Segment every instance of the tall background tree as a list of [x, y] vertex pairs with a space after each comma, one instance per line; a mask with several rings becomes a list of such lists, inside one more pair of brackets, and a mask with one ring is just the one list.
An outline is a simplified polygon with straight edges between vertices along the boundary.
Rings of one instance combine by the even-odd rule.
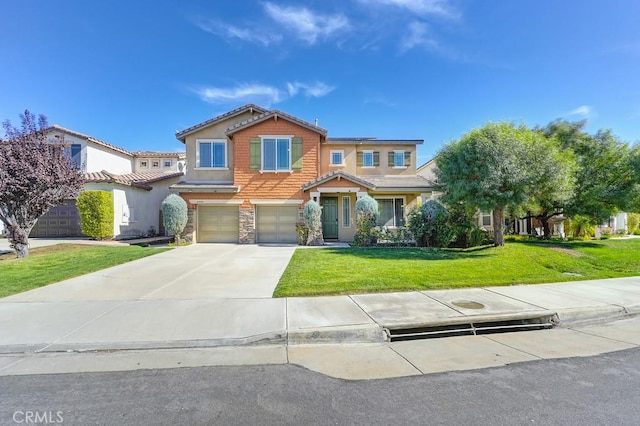
[[29, 253], [28, 236], [38, 218], [50, 210], [50, 208], [78, 195], [83, 185], [83, 177], [81, 171], [71, 163], [71, 159], [65, 153], [63, 143], [48, 143], [46, 135], [47, 121], [44, 115], [37, 116], [27, 110], [21, 116], [21, 128], [14, 127], [9, 120], [4, 121], [5, 138], [0, 141], [0, 220], [6, 227], [10, 244], [19, 258], [27, 257]]

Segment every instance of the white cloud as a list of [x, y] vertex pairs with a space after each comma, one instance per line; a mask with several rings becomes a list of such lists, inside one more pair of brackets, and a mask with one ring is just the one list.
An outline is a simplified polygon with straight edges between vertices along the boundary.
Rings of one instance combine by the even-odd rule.
[[275, 33], [264, 33], [254, 29], [241, 28], [233, 25], [216, 20], [210, 19], [207, 20], [199, 19], [193, 22], [202, 30], [223, 38], [228, 40], [233, 39], [237, 39], [249, 42], [261, 44], [265, 46], [282, 41], [282, 35]]
[[423, 47], [431, 51], [435, 51], [440, 49], [440, 45], [438, 41], [430, 35], [430, 33], [428, 25], [422, 22], [413, 21], [408, 26], [408, 30], [404, 37], [401, 39], [400, 48], [401, 54], [416, 47]]
[[393, 6], [410, 11], [412, 13], [421, 16], [434, 15], [452, 19], [456, 19], [460, 17], [460, 12], [453, 6], [449, 0], [357, 0], [364, 5], [384, 5]]
[[243, 83], [239, 84], [234, 87], [217, 87], [203, 86], [190, 89], [205, 102], [218, 104], [237, 103], [255, 103], [264, 105], [268, 107], [300, 94], [300, 92], [306, 96], [315, 97], [322, 97], [336, 88], [321, 82], [310, 83], [294, 82], [288, 82], [282, 88], [271, 85], [267, 85], [255, 83]]
[[346, 16], [341, 14], [329, 15], [323, 15], [315, 13], [305, 7], [281, 6], [266, 1], [263, 5], [265, 11], [273, 20], [294, 33], [301, 39], [309, 44], [315, 44], [319, 38], [326, 39], [338, 32], [349, 29], [349, 21]]
[[595, 116], [596, 116], [596, 112], [594, 108], [590, 106], [586, 105], [582, 105], [572, 110], [565, 115], [572, 116], [577, 116], [583, 118], [591, 118]]

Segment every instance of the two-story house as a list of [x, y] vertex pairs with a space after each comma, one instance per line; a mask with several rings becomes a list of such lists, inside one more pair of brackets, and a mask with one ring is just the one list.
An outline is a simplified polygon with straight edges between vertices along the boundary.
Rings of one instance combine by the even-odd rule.
[[[114, 202], [114, 226], [113, 235], [117, 238], [123, 238], [143, 235], [153, 231], [157, 232], [161, 230], [160, 215], [160, 204], [169, 193], [169, 185], [180, 181], [185, 167], [185, 153], [132, 152], [84, 134], [55, 125], [48, 129], [47, 136], [49, 143], [62, 143], [73, 163], [83, 171], [85, 180], [84, 189], [93, 190], [104, 190], [112, 193]], [[78, 211], [74, 200], [68, 200], [61, 205], [53, 207], [49, 212], [39, 218], [37, 223], [30, 233], [30, 237], [77, 237], [82, 236]]]
[[356, 231], [355, 204], [358, 197], [369, 194], [379, 201], [381, 226], [404, 226], [407, 209], [429, 196], [431, 189], [429, 182], [416, 174], [416, 147], [423, 140], [381, 140], [373, 138], [328, 138], [325, 129], [281, 111], [269, 110], [249, 104], [176, 133], [176, 137], [186, 145], [188, 169], [184, 181], [170, 187], [185, 199], [190, 209], [186, 236], [196, 242], [291, 243], [297, 242], [296, 223], [300, 222], [303, 205], [312, 198], [323, 206], [323, 230], [325, 239], [351, 241]]

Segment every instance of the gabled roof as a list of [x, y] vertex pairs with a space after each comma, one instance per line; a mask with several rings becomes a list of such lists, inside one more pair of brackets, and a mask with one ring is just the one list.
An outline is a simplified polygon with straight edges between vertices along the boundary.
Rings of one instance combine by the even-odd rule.
[[430, 165], [436, 161], [436, 157], [434, 157], [426, 162], [422, 165], [417, 168], [417, 171], [420, 171]]
[[277, 119], [281, 118], [320, 134], [326, 137], [327, 130], [286, 113], [278, 110], [271, 110], [273, 111], [268, 111], [243, 121], [232, 126], [227, 129], [226, 134], [230, 136], [238, 131], [264, 121], [268, 120], [272, 118]]
[[134, 156], [131, 152], [125, 149], [95, 138], [88, 135], [65, 128], [56, 124], [54, 124], [45, 130], [48, 131], [57, 130], [61, 132], [66, 133], [73, 136], [86, 139], [86, 140], [105, 147], [117, 152], [125, 154], [130, 156]]
[[336, 178], [344, 178], [349, 180], [370, 190], [387, 192], [398, 191], [427, 191], [432, 189], [433, 183], [421, 176], [417, 175], [401, 176], [403, 175], [394, 175], [358, 177], [343, 171], [332, 171], [302, 186], [302, 190], [305, 191]]
[[239, 115], [249, 111], [253, 113], [254, 111], [262, 114], [269, 111], [261, 107], [253, 104], [247, 104], [223, 114], [217, 116], [188, 128], [176, 133], [176, 138], [181, 141], [184, 142], [185, 137], [203, 128], [214, 124], [219, 122]]
[[330, 172], [314, 180], [307, 183], [302, 186], [302, 190], [304, 191], [319, 185], [336, 178], [344, 178], [360, 185], [364, 186], [369, 189], [373, 189], [374, 187], [371, 183], [366, 180], [346, 172], [339, 170]]
[[100, 172], [85, 173], [84, 178], [85, 182], [100, 183], [116, 183], [124, 185], [136, 187], [148, 190], [152, 189], [150, 184], [167, 179], [183, 176], [183, 172], [167, 172], [145, 173], [131, 173], [119, 175], [108, 172], [104, 170]]
[[423, 144], [425, 140], [419, 139], [380, 139], [373, 137], [332, 137], [326, 139], [325, 144], [355, 145], [394, 145], [416, 145]]
[[187, 157], [185, 152], [165, 152], [143, 151], [134, 151], [132, 153], [134, 157], [139, 158], [178, 158], [178, 159]]

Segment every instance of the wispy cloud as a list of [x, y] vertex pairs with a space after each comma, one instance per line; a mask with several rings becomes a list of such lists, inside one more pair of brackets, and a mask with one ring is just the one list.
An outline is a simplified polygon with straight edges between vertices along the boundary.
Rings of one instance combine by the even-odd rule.
[[374, 104], [381, 105], [387, 107], [396, 107], [397, 103], [393, 102], [382, 96], [374, 96], [372, 97], [368, 97], [363, 100], [364, 105], [365, 104]]
[[191, 91], [197, 95], [205, 102], [217, 104], [240, 103], [257, 103], [269, 107], [273, 104], [280, 103], [301, 93], [305, 96], [312, 97], [321, 97], [326, 95], [336, 88], [321, 82], [308, 83], [296, 82], [287, 82], [281, 87], [256, 83], [242, 83], [232, 87], [223, 87], [201, 86], [191, 88]]
[[415, 21], [409, 24], [407, 28], [407, 32], [401, 40], [400, 43], [400, 52], [403, 53], [414, 48], [421, 47], [428, 49], [426, 50], [434, 51], [439, 50], [440, 46], [439, 42], [430, 34], [429, 27], [426, 23]]
[[204, 31], [228, 40], [238, 39], [238, 40], [260, 44], [266, 46], [282, 41], [282, 35], [270, 32], [262, 32], [259, 30], [246, 28], [242, 28], [220, 21], [213, 19], [193, 19], [194, 24]]
[[412, 13], [423, 17], [429, 15], [433, 15], [451, 19], [458, 19], [460, 16], [460, 12], [453, 6], [449, 0], [358, 0], [359, 3], [370, 6], [392, 6], [407, 10]]
[[335, 34], [349, 29], [349, 21], [347, 17], [342, 14], [324, 15], [316, 13], [305, 7], [286, 6], [282, 6], [266, 1], [263, 5], [265, 11], [269, 17], [293, 33], [299, 38], [311, 45], [316, 43], [320, 39], [327, 39]]
[[567, 116], [574, 116], [579, 117], [584, 119], [588, 118], [592, 118], [596, 116], [597, 115], [595, 110], [593, 107], [586, 105], [582, 105], [566, 113]]

